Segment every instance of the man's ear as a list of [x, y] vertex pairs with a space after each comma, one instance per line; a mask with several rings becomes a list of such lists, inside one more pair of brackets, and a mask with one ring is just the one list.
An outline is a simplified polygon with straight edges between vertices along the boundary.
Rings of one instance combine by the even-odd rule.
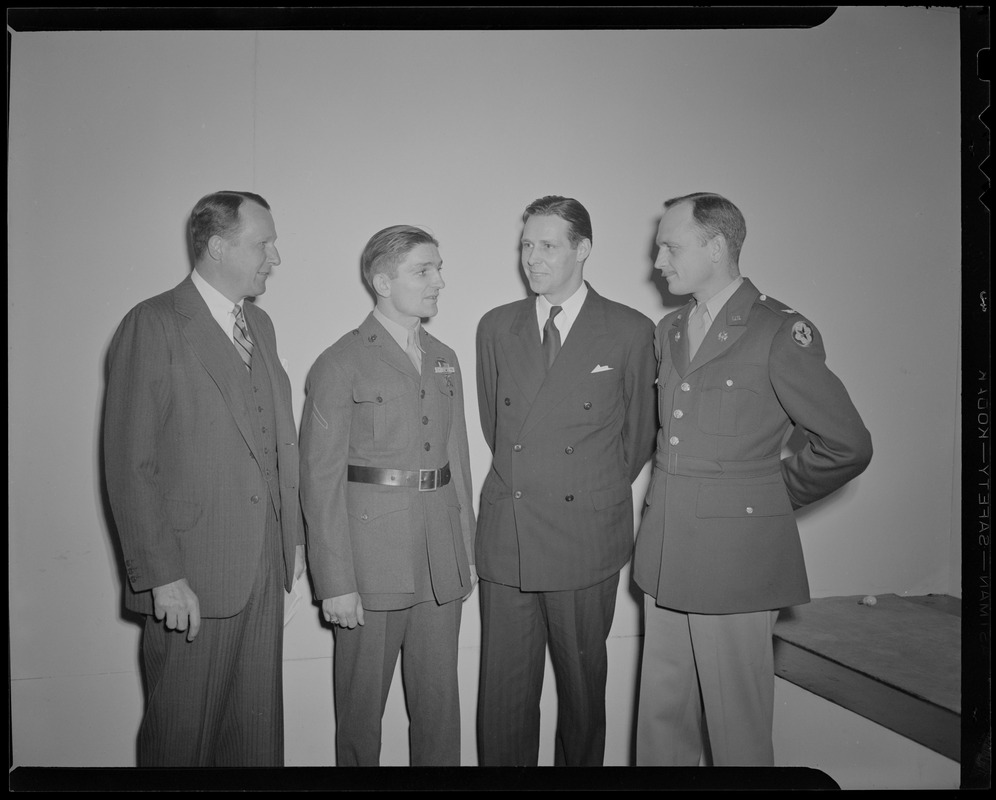
[[709, 249], [711, 260], [715, 263], [719, 263], [724, 260], [728, 250], [726, 238], [722, 234], [718, 234], [709, 241]]
[[591, 241], [587, 238], [583, 238], [578, 244], [576, 248], [577, 254], [577, 261], [583, 263], [589, 255], [591, 251]]
[[372, 283], [374, 290], [378, 296], [385, 297], [390, 297], [391, 293], [391, 280], [385, 273], [378, 273], [373, 276]]
[[223, 250], [227, 243], [225, 239], [217, 234], [210, 237], [207, 244], [207, 252], [210, 258], [215, 261], [221, 261]]

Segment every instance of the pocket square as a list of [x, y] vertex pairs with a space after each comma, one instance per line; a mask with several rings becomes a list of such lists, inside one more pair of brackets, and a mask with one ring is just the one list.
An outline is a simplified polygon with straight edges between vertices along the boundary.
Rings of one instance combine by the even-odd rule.
[[591, 372], [592, 374], [611, 370], [614, 369], [610, 366], [604, 366], [596, 364], [595, 368]]

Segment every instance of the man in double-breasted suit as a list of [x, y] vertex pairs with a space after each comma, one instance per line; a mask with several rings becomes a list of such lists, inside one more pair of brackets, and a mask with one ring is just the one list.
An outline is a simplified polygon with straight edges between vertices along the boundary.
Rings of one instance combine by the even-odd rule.
[[438, 242], [422, 228], [395, 225], [377, 233], [368, 242], [361, 259], [364, 278], [376, 294], [376, 308], [359, 326], [321, 354], [309, 374], [302, 427], [302, 493], [311, 573], [324, 616], [335, 628], [334, 683], [337, 723], [337, 765], [371, 766], [379, 763], [382, 717], [400, 650], [410, 724], [412, 766], [460, 766], [460, 728], [457, 661], [462, 602], [477, 580], [472, 564], [474, 520], [461, 372], [455, 353], [422, 328], [421, 320], [435, 315], [442, 282]]
[[[809, 590], [794, 510], [823, 497], [864, 471], [872, 455], [870, 437], [841, 382], [826, 366], [822, 340], [814, 325], [794, 310], [765, 295], [739, 274], [739, 253], [747, 230], [741, 212], [722, 196], [699, 193], [667, 201], [659, 229], [657, 264], [674, 295], [693, 294], [694, 300], [661, 320], [656, 331], [660, 420], [655, 466], [634, 554], [633, 577], [645, 594], [645, 633], [637, 740], [637, 765], [698, 766], [703, 750], [703, 717], [713, 765], [772, 765], [773, 665], [772, 630], [779, 608], [809, 602]], [[782, 443], [792, 423], [807, 432], [806, 446], [782, 460]]]
[[280, 263], [273, 220], [265, 199], [247, 192], [219, 192], [203, 198], [192, 211], [189, 226], [195, 270], [177, 288], [138, 304], [122, 321], [110, 344], [104, 427], [104, 461], [108, 493], [128, 572], [127, 608], [146, 615], [142, 646], [147, 706], [139, 734], [139, 766], [268, 766], [283, 765], [282, 653], [283, 593], [304, 570], [304, 543], [298, 498], [298, 457], [289, 381], [280, 363], [270, 317], [244, 299], [262, 294], [272, 268]]
[[552, 196], [535, 201], [525, 211], [521, 262], [535, 296], [494, 309], [484, 316], [478, 329], [478, 396], [483, 433], [493, 453], [493, 463], [483, 487], [476, 544], [482, 603], [482, 659], [477, 740], [483, 766], [537, 765], [539, 745], [539, 707], [548, 643], [558, 686], [558, 719], [554, 763], [567, 766], [601, 765], [604, 757], [607, 658], [605, 644], [613, 618], [619, 571], [633, 552], [633, 512], [631, 485], [651, 454], [656, 425], [651, 321], [636, 311], [603, 298], [583, 281], [583, 267], [591, 248], [591, 222], [586, 209], [574, 199]]

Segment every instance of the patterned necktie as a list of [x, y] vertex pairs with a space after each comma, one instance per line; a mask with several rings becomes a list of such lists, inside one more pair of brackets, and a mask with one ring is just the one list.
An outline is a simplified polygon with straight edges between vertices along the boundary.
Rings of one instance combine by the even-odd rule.
[[416, 327], [408, 331], [408, 340], [406, 352], [418, 372], [421, 373], [421, 350], [418, 338], [418, 325]]
[[688, 326], [689, 350], [689, 361], [693, 360], [696, 353], [704, 338], [709, 322], [708, 315], [708, 311], [704, 303], [696, 306], [689, 319]]
[[254, 346], [247, 329], [241, 305], [236, 305], [232, 312], [235, 317], [235, 323], [233, 331], [233, 336], [236, 347], [247, 369], [251, 370], [251, 363]]
[[555, 324], [554, 319], [562, 310], [562, 306], [553, 306], [550, 310], [550, 315], [544, 326], [543, 343], [543, 347], [547, 368], [548, 369], [552, 366], [561, 348], [561, 338], [559, 330]]

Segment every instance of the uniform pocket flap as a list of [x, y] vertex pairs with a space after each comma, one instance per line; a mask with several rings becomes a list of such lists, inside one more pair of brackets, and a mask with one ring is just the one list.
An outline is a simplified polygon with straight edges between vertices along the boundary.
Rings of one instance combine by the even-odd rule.
[[353, 386], [353, 400], [357, 403], [363, 403], [384, 404], [403, 395], [406, 391], [406, 387], [402, 385], [366, 384], [357, 384]]
[[711, 483], [699, 487], [696, 514], [698, 518], [738, 518], [776, 516], [790, 514], [792, 509], [786, 489], [783, 484], [734, 484], [730, 485]]
[[591, 500], [593, 507], [597, 510], [601, 510], [609, 508], [622, 502], [630, 498], [631, 488], [627, 483], [619, 486], [600, 490], [591, 491]]

